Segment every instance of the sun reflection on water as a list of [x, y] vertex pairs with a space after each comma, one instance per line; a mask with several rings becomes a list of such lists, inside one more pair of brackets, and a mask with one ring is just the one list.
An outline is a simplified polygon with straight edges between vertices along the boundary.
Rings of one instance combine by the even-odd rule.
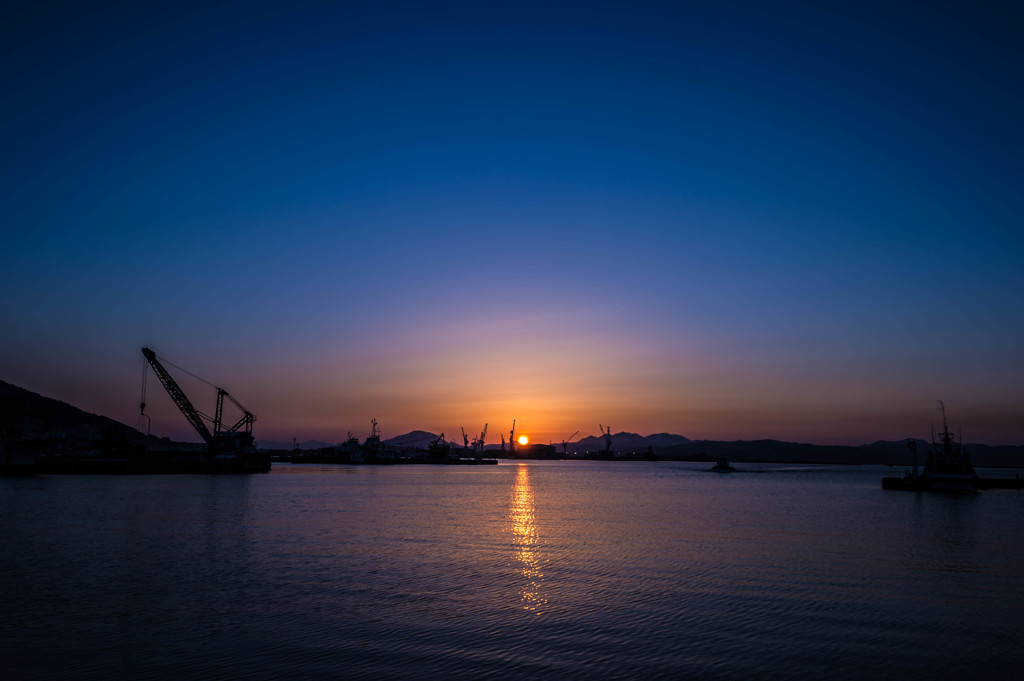
[[518, 563], [517, 572], [524, 578], [519, 592], [523, 609], [539, 613], [548, 602], [540, 590], [543, 580], [542, 563], [537, 551], [540, 541], [538, 534], [533, 490], [530, 482], [528, 465], [519, 463], [515, 480], [512, 487], [508, 518], [513, 547], [513, 558]]

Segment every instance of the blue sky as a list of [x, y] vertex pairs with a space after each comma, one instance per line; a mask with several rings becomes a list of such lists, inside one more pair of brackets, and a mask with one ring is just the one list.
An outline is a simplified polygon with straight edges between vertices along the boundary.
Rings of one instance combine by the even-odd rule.
[[[1011, 2], [964, 6], [792, 3], [517, 3], [497, 8], [471, 3], [209, 3], [138, 6], [132, 3], [33, 4], [7, 10], [3, 23], [3, 225], [0, 378], [134, 424], [143, 344], [229, 390], [258, 415], [257, 437], [336, 440], [378, 418], [389, 436], [417, 428], [451, 433], [515, 419], [545, 441], [610, 423], [614, 429], [721, 439], [770, 437], [826, 443], [926, 435], [938, 398], [975, 441], [1024, 444], [1021, 237], [1023, 9]], [[189, 437], [187, 423], [153, 396], [154, 433]]]

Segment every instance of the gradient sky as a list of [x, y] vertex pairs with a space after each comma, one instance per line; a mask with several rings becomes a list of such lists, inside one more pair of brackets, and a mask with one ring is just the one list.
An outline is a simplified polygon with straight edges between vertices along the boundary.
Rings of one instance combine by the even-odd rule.
[[[256, 439], [338, 441], [351, 431], [362, 439], [376, 416], [387, 438], [418, 428], [452, 435], [490, 425], [489, 443], [512, 426], [543, 442], [611, 429], [715, 439], [771, 439], [850, 444], [927, 435], [941, 398], [969, 442], [1024, 445], [1024, 78], [1024, 10], [1020, 3], [629, 3], [289, 3], [17, 3], [0, 14], [2, 206], [0, 378], [135, 426], [145, 346], [231, 392], [257, 415]], [[153, 379], [148, 398], [153, 434], [198, 439]], [[172, 369], [198, 408], [212, 412], [214, 392]]]

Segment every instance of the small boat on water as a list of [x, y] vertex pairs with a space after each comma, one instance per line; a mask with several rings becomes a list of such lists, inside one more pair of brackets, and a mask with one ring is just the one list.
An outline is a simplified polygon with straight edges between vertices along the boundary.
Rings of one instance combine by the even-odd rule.
[[725, 457], [720, 457], [715, 464], [710, 470], [714, 472], [734, 472], [736, 469], [728, 461]]
[[887, 477], [882, 480], [883, 489], [921, 491], [974, 492], [979, 489], [979, 480], [972, 461], [963, 447], [962, 441], [957, 442], [949, 431], [943, 403], [939, 401], [943, 419], [943, 428], [938, 443], [933, 441], [923, 472], [919, 472], [916, 457], [917, 440], [911, 439], [907, 446], [914, 454], [914, 469], [902, 477]]

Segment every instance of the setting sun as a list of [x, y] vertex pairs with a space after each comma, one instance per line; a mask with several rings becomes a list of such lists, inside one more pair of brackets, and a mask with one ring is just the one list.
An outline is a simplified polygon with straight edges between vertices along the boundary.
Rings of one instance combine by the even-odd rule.
[[521, 445], [525, 445], [528, 443], [528, 439], [525, 435], [518, 437], [518, 443]]

